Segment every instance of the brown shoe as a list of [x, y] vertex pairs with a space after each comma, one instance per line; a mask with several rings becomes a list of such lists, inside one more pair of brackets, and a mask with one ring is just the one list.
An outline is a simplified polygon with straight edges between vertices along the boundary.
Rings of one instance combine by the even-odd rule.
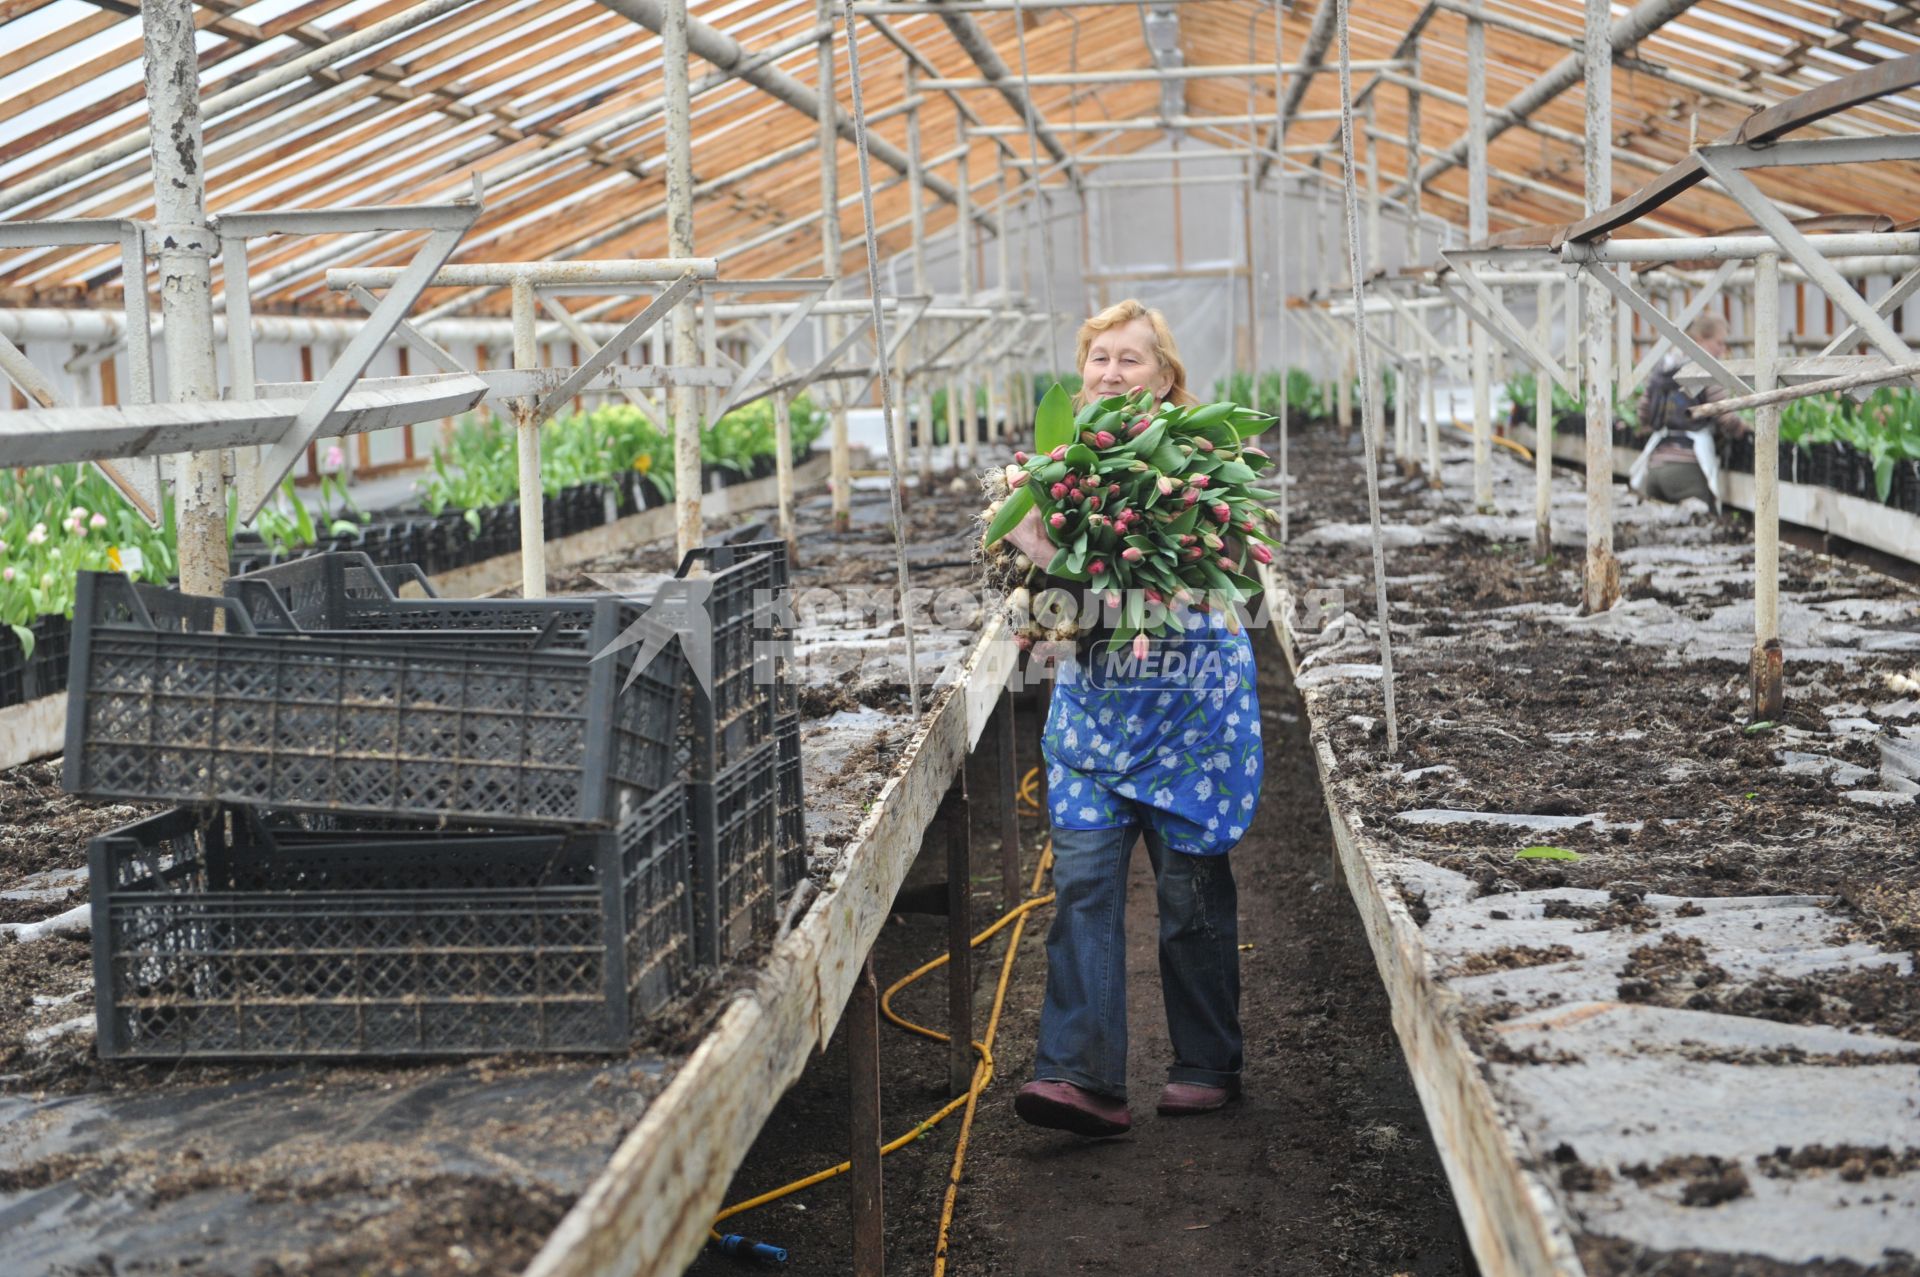
[[1016, 1094], [1014, 1108], [1017, 1115], [1029, 1124], [1052, 1129], [1059, 1129], [1090, 1138], [1103, 1138], [1127, 1134], [1132, 1128], [1131, 1114], [1125, 1102], [1107, 1097], [1062, 1080], [1039, 1080], [1026, 1083]]
[[1163, 1116], [1187, 1116], [1215, 1111], [1226, 1105], [1233, 1096], [1227, 1088], [1175, 1081], [1167, 1084], [1162, 1093], [1156, 1111]]

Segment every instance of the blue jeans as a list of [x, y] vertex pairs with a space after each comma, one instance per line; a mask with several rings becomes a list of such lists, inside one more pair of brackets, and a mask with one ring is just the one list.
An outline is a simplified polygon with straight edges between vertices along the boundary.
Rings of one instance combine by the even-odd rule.
[[1240, 1026], [1236, 891], [1226, 855], [1197, 856], [1167, 849], [1150, 825], [1140, 822], [1104, 830], [1053, 829], [1054, 918], [1047, 939], [1048, 975], [1038, 1034], [1034, 1078], [1064, 1080], [1112, 1098], [1125, 1100], [1127, 1067], [1125, 904], [1128, 864], [1135, 840], [1144, 833], [1156, 879], [1160, 923], [1158, 953], [1169, 1035], [1175, 1056], [1168, 1079], [1238, 1090], [1243, 1051]]

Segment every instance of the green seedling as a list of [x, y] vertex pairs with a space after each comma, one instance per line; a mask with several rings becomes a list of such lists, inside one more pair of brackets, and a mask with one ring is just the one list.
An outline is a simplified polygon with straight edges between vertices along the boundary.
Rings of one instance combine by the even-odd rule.
[[1743, 729], [1746, 735], [1751, 736], [1773, 731], [1779, 726], [1776, 722], [1769, 720], [1762, 720], [1750, 724]]
[[1549, 845], [1536, 845], [1524, 848], [1515, 853], [1517, 859], [1532, 860], [1578, 861], [1582, 858], [1581, 854], [1570, 849]]

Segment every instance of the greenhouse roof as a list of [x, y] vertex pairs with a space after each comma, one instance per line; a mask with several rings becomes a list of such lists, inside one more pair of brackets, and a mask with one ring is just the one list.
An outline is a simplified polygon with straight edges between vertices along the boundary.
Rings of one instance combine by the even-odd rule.
[[[657, 0], [214, 0], [198, 7], [210, 212], [437, 202], [464, 195], [481, 176], [487, 206], [456, 261], [667, 256], [663, 89]], [[986, 86], [925, 89], [920, 119], [933, 233], [953, 225], [959, 113], [1000, 131], [970, 139], [967, 173], [979, 209], [1030, 154], [1017, 106], [1022, 62], [1034, 77], [1140, 70], [1141, 78], [1032, 86], [1043, 153], [1077, 156], [1165, 146], [1158, 126], [1104, 136], [1078, 127], [1104, 120], [1186, 120], [1185, 138], [1207, 146], [1271, 145], [1271, 130], [1245, 121], [1276, 110], [1272, 72], [1168, 80], [1154, 66], [1272, 66], [1274, 9], [1242, 0], [1026, 8], [1024, 42], [1007, 0], [946, 6], [965, 17], [868, 4], [858, 26], [866, 111], [874, 119], [876, 206], [883, 253], [909, 243], [906, 97], [909, 60], [920, 80], [1006, 77], [1007, 93]], [[1920, 53], [1920, 4], [1775, 0], [1648, 0], [1613, 15], [1648, 32], [1618, 52], [1613, 77], [1614, 191], [1621, 196], [1754, 112], [1871, 65]], [[0, 219], [152, 217], [138, 6], [125, 0], [0, 0]], [[808, 95], [818, 84], [819, 9], [804, 0], [700, 0], [691, 18], [742, 48], [752, 81], [694, 57], [695, 251], [720, 257], [724, 276], [760, 278], [820, 273], [822, 180], [815, 118], [765, 89], [771, 75]], [[1577, 220], [1583, 215], [1581, 12], [1565, 2], [1486, 0], [1491, 231]], [[1407, 58], [1417, 40], [1417, 65], [1356, 70], [1355, 85], [1374, 114], [1385, 195], [1405, 192], [1410, 76], [1421, 84], [1422, 205], [1428, 214], [1466, 224], [1466, 3], [1377, 0], [1352, 12], [1352, 57], [1361, 64]], [[258, 244], [251, 265], [257, 310], [332, 310], [351, 305], [325, 289], [326, 266], [404, 263], [416, 237], [397, 234], [348, 245], [285, 238]], [[1851, 165], [1842, 184], [1821, 168], [1756, 171], [1756, 180], [1789, 214], [1912, 214], [1913, 165]], [[0, 299], [13, 304], [113, 304], [121, 292], [117, 249], [75, 247], [10, 252], [0, 262]], [[1298, 81], [1287, 168], [1338, 175], [1337, 78], [1325, 73]], [[1723, 193], [1698, 185], [1622, 230], [1626, 234], [1706, 234], [1750, 220]], [[1904, 90], [1808, 125], [1800, 136], [1865, 136], [1914, 131], [1920, 96]], [[1331, 0], [1299, 0], [1284, 16], [1287, 60], [1333, 67]], [[853, 146], [837, 149], [844, 272], [860, 262], [858, 170]], [[850, 109], [844, 39], [835, 40], [836, 95]], [[1047, 179], [1061, 188], [1082, 179], [1077, 166]], [[472, 309], [498, 313], [506, 298], [497, 293]]]

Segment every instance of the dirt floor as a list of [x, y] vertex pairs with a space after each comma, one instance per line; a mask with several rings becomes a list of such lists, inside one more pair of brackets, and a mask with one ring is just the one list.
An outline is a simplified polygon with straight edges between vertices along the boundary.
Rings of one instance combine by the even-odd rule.
[[[1466, 1272], [1453, 1206], [1390, 1027], [1385, 996], [1351, 901], [1331, 874], [1331, 840], [1299, 705], [1277, 647], [1263, 637], [1258, 655], [1269, 770], [1260, 815], [1233, 858], [1240, 894], [1247, 1096], [1223, 1114], [1165, 1120], [1152, 1111], [1169, 1056], [1154, 953], [1154, 904], [1144, 850], [1135, 854], [1129, 916], [1129, 1019], [1134, 1036], [1129, 1086], [1137, 1128], [1121, 1141], [1091, 1142], [1026, 1126], [1011, 1114], [1011, 1094], [1028, 1075], [1045, 972], [1043, 911], [1022, 942], [995, 1054], [1002, 1064], [976, 1118], [950, 1240], [953, 1274], [1157, 1273], [1454, 1274]], [[846, 1078], [843, 1033], [781, 1102], [728, 1192], [732, 1202], [777, 1186], [846, 1157]], [[918, 1272], [931, 1263], [958, 1117], [886, 1160], [887, 1261], [892, 1269]], [[844, 1178], [737, 1217], [727, 1227], [790, 1249], [795, 1275], [846, 1272], [850, 1223]], [[882, 1024], [883, 1103], [889, 1136], [906, 1129], [944, 1102], [945, 1049]], [[882, 986], [945, 949], [944, 918], [902, 913], [885, 933], [874, 957]], [[945, 986], [939, 973], [902, 993], [897, 1009], [932, 1028], [944, 1022]], [[976, 845], [975, 920], [991, 917], [1000, 899], [997, 850], [984, 840]], [[1003, 950], [993, 941], [979, 951], [977, 1013], [983, 1023]], [[1028, 873], [1045, 830], [1036, 813], [1026, 823]], [[734, 1272], [732, 1261], [709, 1254], [690, 1273]], [[944, 877], [944, 866], [922, 863], [908, 883]]]

